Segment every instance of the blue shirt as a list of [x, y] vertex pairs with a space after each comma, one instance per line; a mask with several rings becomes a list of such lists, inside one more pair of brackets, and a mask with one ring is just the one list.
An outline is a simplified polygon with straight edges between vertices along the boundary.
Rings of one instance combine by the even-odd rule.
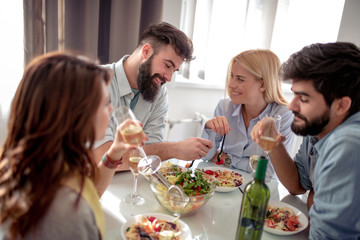
[[301, 146], [294, 159], [296, 163], [300, 177], [300, 184], [307, 190], [314, 189], [314, 203], [309, 212], [310, 222], [310, 239], [360, 239], [360, 213], [359, 209], [360, 197], [360, 111], [350, 117], [313, 145], [315, 154], [314, 186], [310, 179], [310, 152], [312, 145], [310, 142], [310, 137], [305, 137]]
[[[251, 120], [247, 130], [241, 113], [242, 105], [236, 105], [232, 103], [230, 98], [220, 100], [214, 112], [214, 116], [224, 116], [226, 117], [231, 129], [225, 140], [223, 151], [228, 154], [232, 161], [231, 166], [235, 168], [250, 172], [252, 171], [249, 165], [249, 159], [251, 155], [265, 155], [265, 153], [257, 143], [252, 140], [250, 134], [255, 124], [268, 114], [272, 115], [277, 114], [281, 116], [280, 133], [286, 137], [285, 145], [287, 150], [290, 151], [294, 139], [294, 135], [290, 128], [293, 118], [293, 114], [286, 106], [275, 103], [269, 103], [261, 114], [257, 117]], [[216, 153], [222, 141], [223, 136], [214, 132], [210, 129], [204, 129], [201, 137], [211, 140], [213, 143], [213, 147], [203, 159], [204, 160], [210, 160]], [[275, 177], [275, 172], [270, 160], [266, 171], [272, 176]]]
[[[165, 130], [165, 119], [167, 116], [168, 106], [169, 106], [166, 86], [164, 84], [153, 102], [147, 102], [139, 92], [136, 104], [132, 109], [137, 119], [142, 122], [144, 131], [147, 136], [148, 140], [146, 143], [153, 143], [162, 142]], [[134, 95], [127, 78], [125, 72], [123, 65], [123, 61], [129, 56], [125, 56], [117, 62], [103, 66], [113, 70], [114, 74], [114, 78], [108, 88], [109, 90], [111, 104], [115, 109], [122, 105], [130, 106], [131, 100], [133, 99]], [[101, 140], [95, 142], [95, 148], [109, 141], [114, 141], [115, 132], [117, 127], [113, 118], [110, 118], [110, 120], [105, 137]]]

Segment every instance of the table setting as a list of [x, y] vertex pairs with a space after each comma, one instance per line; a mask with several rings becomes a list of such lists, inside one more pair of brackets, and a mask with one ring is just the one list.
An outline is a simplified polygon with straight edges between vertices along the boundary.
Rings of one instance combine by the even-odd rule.
[[[126, 196], [132, 192], [133, 174], [129, 171], [116, 173], [112, 181], [103, 195], [100, 200], [105, 215], [106, 231], [106, 239], [126, 239], [124, 233], [124, 226], [128, 227], [130, 223], [134, 224], [134, 219], [138, 219], [143, 216], [152, 217], [165, 216], [166, 219], [180, 223], [181, 227], [186, 232], [181, 232], [180, 239], [197, 239], [202, 240], [233, 239], [235, 238], [242, 198], [242, 191], [245, 185], [253, 179], [252, 174], [244, 171], [230, 168], [222, 165], [218, 165], [213, 162], [205, 162], [199, 159], [194, 162], [191, 169], [211, 170], [212, 171], [221, 170], [233, 172], [240, 176], [239, 179], [243, 181], [239, 187], [230, 187], [228, 190], [223, 187], [216, 187], [210, 198], [206, 202], [193, 212], [183, 214], [172, 211], [157, 199], [148, 176], [139, 175], [137, 193], [144, 199], [144, 203], [139, 205], [131, 205], [126, 200]], [[288, 192], [276, 178], [265, 182], [270, 190], [270, 203], [288, 207], [299, 216], [302, 226], [299, 230], [284, 234], [284, 231], [270, 229], [264, 226], [264, 230], [261, 239], [267, 240], [278, 239], [288, 239], [293, 240], [308, 239], [307, 209], [306, 204], [307, 199], [306, 195], [292, 196]], [[184, 168], [189, 162], [176, 159], [172, 159], [161, 163], [164, 165], [175, 165]]]
[[[231, 168], [231, 160], [226, 154], [222, 155], [226, 135], [224, 135], [220, 151], [215, 162], [202, 160], [184, 161], [176, 159], [161, 162], [160, 157], [153, 155], [147, 156], [141, 145], [144, 133], [140, 124], [129, 107], [124, 106], [113, 111], [113, 116], [125, 142], [138, 145], [137, 149], [130, 153], [130, 171], [117, 172], [108, 187], [100, 199], [105, 218], [106, 234], [106, 239], [164, 239], [185, 240], [242, 239], [250, 234], [257, 239], [280, 239], [284, 236], [288, 239], [308, 239], [308, 221], [306, 203], [307, 199], [305, 195], [297, 196], [291, 196], [278, 180], [271, 177], [266, 177], [266, 166], [268, 161], [265, 157], [251, 156], [249, 160], [252, 172], [248, 172]], [[276, 122], [266, 128], [262, 136], [264, 138], [260, 143], [267, 155], [275, 145], [275, 137], [278, 132], [273, 129], [277, 127]]]

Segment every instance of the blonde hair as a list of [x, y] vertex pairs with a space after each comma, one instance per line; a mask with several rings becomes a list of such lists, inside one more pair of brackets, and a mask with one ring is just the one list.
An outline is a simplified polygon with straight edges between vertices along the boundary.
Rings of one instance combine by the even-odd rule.
[[227, 75], [226, 80], [226, 90], [231, 98], [233, 93], [229, 87], [229, 83], [231, 78], [231, 74], [234, 64], [237, 63], [239, 64], [252, 74], [259, 80], [263, 80], [265, 89], [264, 94], [264, 98], [267, 103], [274, 102], [283, 105], [288, 105], [288, 102], [285, 98], [282, 92], [281, 83], [279, 75], [279, 72], [281, 64], [279, 59], [276, 54], [271, 51], [267, 49], [257, 49], [253, 50], [249, 50], [242, 52], [234, 57], [232, 59], [228, 67]]

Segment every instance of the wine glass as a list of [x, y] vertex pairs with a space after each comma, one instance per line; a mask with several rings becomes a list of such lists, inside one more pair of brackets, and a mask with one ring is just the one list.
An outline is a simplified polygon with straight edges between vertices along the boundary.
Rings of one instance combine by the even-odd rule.
[[280, 129], [281, 117], [281, 116], [276, 114], [272, 116], [271, 116], [267, 114], [266, 115], [263, 125], [263, 132], [261, 136], [260, 137], [260, 142], [259, 144], [266, 154], [267, 159], [269, 154], [276, 145], [276, 138], [278, 134], [278, 129]]
[[129, 156], [129, 167], [131, 171], [134, 176], [134, 181], [133, 192], [130, 194], [126, 196], [125, 201], [130, 204], [133, 205], [142, 205], [144, 202], [145, 204], [145, 199], [138, 194], [137, 191], [137, 181], [139, 173], [138, 168], [138, 166], [137, 168], [139, 162], [143, 157], [138, 148], [133, 150], [131, 150]]
[[[159, 157], [154, 155], [150, 156], [147, 156], [141, 145], [143, 141], [144, 132], [140, 123], [136, 118], [134, 114], [130, 108], [126, 106], [121, 106], [113, 111], [113, 116], [115, 120], [117, 126], [120, 127], [120, 132], [125, 142], [131, 144], [137, 144], [138, 156], [135, 157], [141, 157], [141, 159], [137, 158], [135, 159], [140, 161], [136, 162], [137, 170], [134, 171], [140, 171], [141, 174], [145, 175], [143, 172], [143, 168], [139, 168], [139, 166], [149, 166], [146, 168], [151, 170], [156, 171], [160, 168], [161, 161]], [[137, 185], [137, 175], [135, 175], [133, 169], [132, 171], [135, 177], [134, 189], [133, 193], [126, 197], [127, 202], [133, 205], [139, 205], [143, 204], [145, 200], [140, 200], [140, 196], [136, 193]], [[130, 169], [132, 168], [131, 166], [132, 164], [135, 170], [135, 163], [130, 161]], [[139, 170], [142, 169], [142, 171]]]
[[[249, 164], [252, 171], [251, 176], [253, 177], [255, 176], [255, 172], [257, 167], [257, 163], [260, 156], [254, 154], [249, 157]], [[267, 171], [266, 170], [265, 181], [266, 182], [270, 182], [272, 178], [272, 175]]]

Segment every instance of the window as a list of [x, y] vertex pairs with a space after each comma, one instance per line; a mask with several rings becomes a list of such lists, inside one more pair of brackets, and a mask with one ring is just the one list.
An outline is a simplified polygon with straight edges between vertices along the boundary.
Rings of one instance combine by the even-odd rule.
[[0, 85], [0, 117], [1, 115], [1, 111], [6, 112], [8, 111], [12, 98], [23, 73], [24, 65], [23, 30], [24, 32], [23, 23], [23, 1], [7, 1], [0, 4], [0, 27], [2, 36], [0, 39], [0, 51], [2, 54], [0, 61], [0, 66], [2, 67]]
[[2, 1], [0, 4], [0, 27], [2, 36], [0, 39], [0, 52], [2, 53], [0, 61], [1, 70], [0, 89], [0, 145], [2, 144], [7, 132], [7, 125], [8, 117], [11, 101], [16, 90], [18, 84], [21, 79], [23, 73], [24, 65], [23, 31], [23, 1]]
[[233, 56], [245, 50], [255, 48], [268, 48], [275, 52], [283, 63], [294, 52], [309, 44], [317, 42], [333, 42], [337, 40], [344, 4], [344, 0], [226, 0], [183, 0], [181, 28], [193, 39], [195, 60], [181, 70], [182, 75], [176, 75], [176, 82], [192, 83], [199, 83], [209, 86], [219, 86], [223, 88], [228, 64]]

